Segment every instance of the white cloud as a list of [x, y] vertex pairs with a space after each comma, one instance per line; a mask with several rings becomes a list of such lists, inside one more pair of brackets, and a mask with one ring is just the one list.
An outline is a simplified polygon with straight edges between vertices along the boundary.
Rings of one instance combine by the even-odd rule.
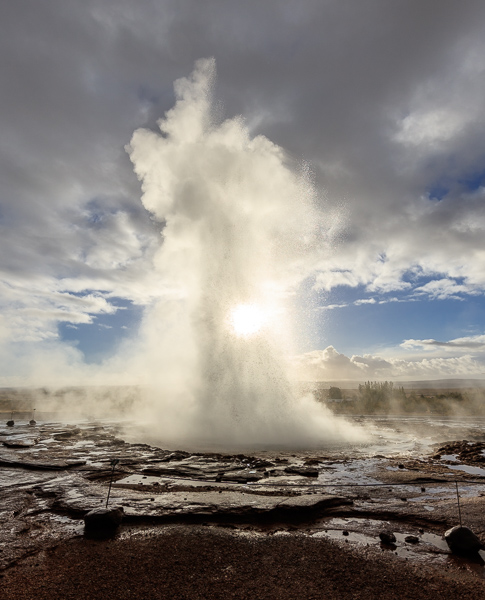
[[431, 281], [421, 286], [415, 288], [414, 292], [418, 295], [425, 295], [431, 298], [440, 299], [452, 298], [455, 299], [463, 299], [463, 295], [475, 295], [479, 293], [475, 286], [457, 284], [453, 279], [440, 279]]
[[424, 112], [415, 112], [405, 117], [399, 124], [395, 139], [399, 142], [407, 145], [416, 146], [421, 146], [424, 144], [436, 145], [448, 141], [461, 131], [468, 119], [467, 115], [445, 109], [434, 109]]
[[[402, 358], [384, 358], [372, 355], [354, 356], [348, 357], [336, 351], [333, 347], [329, 346], [325, 350], [306, 353], [292, 359], [293, 376], [297, 379], [311, 381], [324, 381], [347, 380], [353, 381], [380, 380], [391, 380], [398, 381], [449, 378], [482, 378], [485, 374], [485, 353], [476, 356], [466, 353], [459, 356], [440, 356], [428, 358], [419, 355]], [[426, 340], [418, 344], [410, 344], [416, 340], [409, 340], [405, 347], [409, 350], [420, 349], [426, 344]], [[456, 352], [457, 346], [452, 346]]]
[[356, 301], [355, 302], [354, 304], [358, 306], [358, 305], [369, 304], [375, 304], [376, 302], [375, 298], [370, 298], [368, 299], [360, 299]]
[[440, 341], [432, 339], [426, 339], [422, 340], [410, 339], [404, 341], [401, 345], [402, 348], [413, 351], [418, 350], [424, 350], [430, 352], [440, 351], [443, 352], [451, 352], [455, 354], [467, 353], [470, 351], [485, 351], [485, 335], [473, 335], [475, 336], [462, 337], [447, 341]]

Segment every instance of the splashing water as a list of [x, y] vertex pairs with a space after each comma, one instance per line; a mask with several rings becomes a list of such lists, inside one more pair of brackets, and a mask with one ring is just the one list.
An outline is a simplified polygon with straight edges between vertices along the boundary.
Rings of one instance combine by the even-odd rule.
[[311, 397], [296, 398], [286, 374], [285, 354], [291, 351], [290, 329], [284, 300], [309, 273], [309, 256], [317, 235], [313, 188], [304, 175], [291, 169], [283, 150], [263, 136], [251, 137], [241, 118], [233, 118], [217, 124], [211, 117], [211, 94], [215, 71], [214, 59], [198, 61], [192, 76], [175, 82], [176, 104], [158, 123], [161, 134], [144, 129], [135, 131], [128, 150], [143, 191], [142, 203], [162, 225], [163, 240], [154, 263], [161, 297], [145, 318], [144, 334], [149, 350], [146, 358], [151, 375], [150, 419], [158, 436], [179, 441], [209, 440], [225, 444], [313, 444], [335, 439], [363, 437], [355, 427], [334, 417]]

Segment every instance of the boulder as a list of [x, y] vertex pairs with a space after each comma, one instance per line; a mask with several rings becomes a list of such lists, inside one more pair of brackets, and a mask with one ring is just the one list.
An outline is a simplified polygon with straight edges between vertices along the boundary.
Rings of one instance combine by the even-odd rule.
[[456, 526], [446, 531], [444, 537], [452, 553], [464, 555], [475, 554], [484, 547], [480, 540], [468, 527], [462, 526]]
[[123, 507], [117, 506], [109, 508], [97, 508], [90, 511], [84, 516], [85, 530], [85, 534], [92, 535], [103, 535], [113, 533], [121, 523], [124, 515]]

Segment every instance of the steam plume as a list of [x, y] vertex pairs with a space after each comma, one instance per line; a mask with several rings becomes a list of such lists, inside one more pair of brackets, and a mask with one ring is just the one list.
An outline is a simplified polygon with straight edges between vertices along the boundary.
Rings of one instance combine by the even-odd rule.
[[199, 60], [191, 77], [175, 82], [176, 104], [159, 122], [160, 133], [142, 129], [135, 131], [128, 150], [143, 189], [142, 203], [162, 225], [163, 241], [154, 264], [160, 287], [160, 299], [145, 319], [144, 334], [151, 350], [147, 359], [153, 391], [149, 401], [150, 418], [159, 435], [182, 441], [202, 439], [225, 443], [315, 443], [338, 437], [354, 437], [359, 433], [348, 424], [334, 418], [310, 397], [297, 399], [286, 376], [284, 354], [290, 351], [289, 326], [285, 317], [285, 298], [308, 273], [305, 268], [317, 230], [312, 188], [303, 174], [293, 171], [282, 149], [261, 135], [252, 138], [240, 117], [218, 123], [212, 118], [211, 95], [215, 72], [214, 59]]

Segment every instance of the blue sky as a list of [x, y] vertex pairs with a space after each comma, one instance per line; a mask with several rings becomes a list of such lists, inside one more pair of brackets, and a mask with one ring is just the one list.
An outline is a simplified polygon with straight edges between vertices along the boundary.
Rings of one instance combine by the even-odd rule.
[[101, 363], [106, 357], [116, 354], [123, 341], [136, 335], [138, 331], [143, 312], [142, 307], [134, 305], [128, 301], [119, 298], [111, 300], [118, 310], [112, 314], [98, 315], [93, 323], [73, 325], [69, 323], [60, 322], [58, 330], [60, 341], [72, 344], [81, 351], [85, 362], [89, 364]]
[[[197, 155], [180, 170], [174, 143], [159, 170], [152, 170], [159, 150], [145, 140], [134, 155], [129, 146], [135, 131], [159, 132], [157, 123], [173, 109], [183, 86], [201, 76], [197, 60], [214, 56], [217, 74], [211, 89], [213, 123], [242, 124], [239, 134], [252, 150], [240, 160], [257, 156], [259, 135], [270, 141], [256, 166], [246, 185], [274, 210], [269, 192], [273, 166], [259, 179], [258, 168], [275, 149], [275, 166], [283, 181], [273, 183], [283, 198], [287, 172], [302, 176], [301, 197], [311, 197], [314, 225], [301, 230], [304, 250], [282, 255], [274, 275], [292, 303], [296, 304], [294, 361], [302, 377], [330, 380], [473, 378], [485, 375], [485, 124], [482, 113], [485, 94], [485, 5], [478, 0], [461, 3], [433, 0], [294, 1], [255, 3], [204, 1], [143, 1], [93, 0], [89, 3], [27, 0], [8, 7], [0, 23], [1, 76], [4, 83], [0, 109], [0, 385], [44, 384], [62, 373], [65, 380], [121, 381], [133, 365], [149, 364], [144, 354], [165, 343], [152, 320], [154, 314], [169, 327], [171, 318], [158, 307], [173, 291], [165, 262], [165, 223], [172, 216], [162, 197], [176, 179], [185, 191], [193, 184], [202, 195], [209, 185], [191, 171], [201, 156]], [[282, 201], [277, 230], [291, 237], [299, 224], [298, 208], [292, 224], [291, 202]], [[198, 95], [193, 90], [185, 98], [188, 107]], [[164, 131], [162, 139], [176, 139], [175, 133]], [[202, 146], [201, 154], [209, 156], [211, 148]], [[288, 260], [287, 274], [279, 267]]]

